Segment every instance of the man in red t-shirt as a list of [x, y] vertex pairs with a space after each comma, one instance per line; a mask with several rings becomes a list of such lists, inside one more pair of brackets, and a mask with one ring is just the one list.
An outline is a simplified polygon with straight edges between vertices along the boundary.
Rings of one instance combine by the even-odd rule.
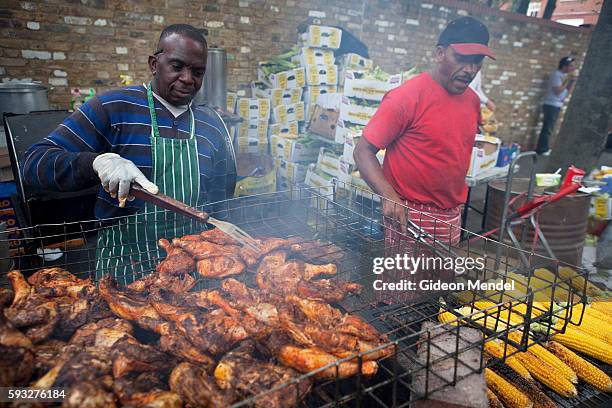
[[[357, 145], [354, 154], [355, 161], [362, 177], [374, 191], [388, 199], [383, 201], [383, 215], [401, 226], [406, 225], [406, 218], [411, 218], [427, 231], [443, 241], [457, 242], [459, 238], [460, 214], [460, 205], [465, 202], [467, 189], [465, 180], [480, 116], [480, 105], [479, 98], [469, 85], [480, 69], [485, 56], [495, 57], [488, 47], [489, 35], [487, 28], [479, 21], [470, 17], [462, 17], [451, 22], [441, 34], [435, 52], [435, 64], [432, 70], [421, 74], [387, 93], [376, 113], [364, 129], [362, 138]], [[375, 155], [381, 149], [387, 149], [382, 169]], [[447, 224], [423, 219], [423, 213], [449, 223]], [[407, 211], [393, 202], [405, 203], [408, 207], [418, 211]]]

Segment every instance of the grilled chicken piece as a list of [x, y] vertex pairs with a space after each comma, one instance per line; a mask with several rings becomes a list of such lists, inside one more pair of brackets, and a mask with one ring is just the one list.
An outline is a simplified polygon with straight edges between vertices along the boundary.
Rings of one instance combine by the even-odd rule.
[[167, 374], [174, 365], [172, 359], [166, 354], [158, 350], [156, 347], [142, 344], [129, 335], [125, 335], [115, 341], [112, 347], [111, 355], [112, 361], [112, 371], [115, 379], [120, 378], [130, 373], [139, 372], [158, 372]]
[[13, 292], [13, 297], [12, 301], [11, 306], [17, 305], [24, 302], [30, 295], [33, 291], [32, 287], [27, 281], [23, 275], [19, 270], [11, 270], [7, 275], [8, 279], [12, 286]]
[[64, 296], [65, 297], [55, 298], [55, 301], [58, 307], [59, 320], [54, 332], [55, 337], [66, 339], [73, 335], [76, 330], [83, 325], [88, 322], [90, 313], [90, 302], [86, 299], [75, 299]]
[[0, 359], [0, 387], [18, 386], [27, 384], [31, 376], [34, 369], [34, 347], [30, 339], [18, 330], [0, 314], [0, 352], [2, 356]]
[[[247, 341], [237, 349], [228, 353], [221, 359], [214, 372], [214, 376], [218, 386], [224, 390], [232, 390], [234, 394], [242, 398], [246, 398], [259, 394], [286, 383], [299, 376], [299, 373], [291, 368], [279, 366], [272, 363], [259, 360], [254, 357], [255, 345]], [[308, 380], [303, 380], [298, 383], [289, 385], [279, 390], [267, 393], [255, 401], [253, 406], [275, 408], [296, 406], [309, 390], [312, 383]]]
[[286, 301], [298, 307], [303, 314], [311, 321], [317, 323], [323, 327], [335, 330], [340, 333], [349, 334], [368, 341], [387, 341], [388, 339], [380, 334], [373, 326], [366, 322], [358, 316], [342, 313], [337, 309], [326, 303], [319, 301], [309, 299], [305, 299], [291, 295], [286, 297]]
[[68, 296], [74, 298], [89, 298], [94, 295], [95, 290], [95, 286], [90, 279], [80, 279], [62, 268], [55, 267], [53, 268], [45, 268], [39, 270], [28, 278], [29, 284], [33, 286], [35, 291], [45, 297], [55, 297]]
[[[275, 327], [279, 326], [277, 304], [282, 301], [282, 298], [263, 292], [250, 289], [245, 284], [234, 279], [226, 279], [221, 284], [221, 288], [229, 298], [229, 303], [230, 307], [241, 311], [260, 322], [265, 324], [270, 327]], [[219, 303], [218, 307], [223, 307]]]
[[[177, 329], [197, 348], [206, 354], [215, 355], [224, 353], [232, 349], [235, 344], [249, 337], [248, 333], [240, 321], [220, 309], [213, 309], [214, 305], [210, 301], [209, 292], [204, 291], [188, 294], [184, 302], [179, 301], [178, 296], [167, 291], [160, 290], [150, 296], [151, 304], [159, 314], [169, 321], [173, 322]], [[205, 311], [198, 308], [196, 304], [200, 307], [206, 307]]]
[[214, 228], [206, 231], [201, 232], [200, 235], [201, 239], [219, 245], [230, 245], [237, 246], [240, 244], [230, 236], [223, 232], [218, 228]]
[[168, 390], [166, 377], [158, 373], [147, 372], [139, 374], [116, 379], [113, 384], [113, 390], [124, 407], [153, 408], [181, 408], [183, 405], [178, 394]]
[[59, 320], [58, 307], [54, 301], [49, 300], [34, 292], [32, 288], [25, 279], [21, 272], [17, 270], [13, 270], [7, 275], [13, 287], [14, 294], [13, 301], [10, 307], [4, 309], [4, 315], [15, 327], [22, 328], [25, 333], [35, 344], [43, 341], [51, 335]]
[[[329, 368], [323, 370], [314, 376], [318, 379], [326, 379], [347, 378], [359, 373], [359, 365], [357, 361], [353, 360], [335, 365], [339, 358], [318, 348], [305, 348], [297, 345], [285, 331], [277, 330], [267, 339], [262, 344], [264, 353], [277, 358], [279, 362], [300, 372], [305, 373], [320, 369], [331, 364]], [[361, 367], [361, 374], [368, 376], [374, 375], [377, 371], [379, 365], [374, 361], [363, 361]]]
[[[273, 323], [270, 321], [275, 318], [276, 310], [275, 306], [268, 304], [258, 304], [240, 309], [234, 307], [217, 291], [208, 291], [207, 296], [209, 301], [217, 306], [241, 324], [241, 325], [250, 336], [259, 339], [269, 336], [271, 332]], [[271, 323], [265, 323], [266, 320]]]
[[179, 395], [172, 391], [152, 391], [148, 393], [135, 394], [130, 403], [123, 405], [123, 408], [183, 408], [183, 403]]
[[334, 281], [327, 279], [321, 279], [317, 280], [300, 280], [297, 285], [296, 291], [299, 296], [306, 298], [322, 300], [326, 302], [335, 303], [339, 302], [346, 298], [350, 294], [360, 294], [363, 288], [362, 285], [355, 283], [339, 281]]
[[198, 260], [213, 256], [228, 255], [237, 255], [239, 251], [240, 247], [235, 245], [219, 245], [202, 239], [200, 235], [188, 235], [183, 237], [173, 239], [172, 244], [183, 249], [196, 259]]
[[287, 253], [284, 251], [276, 251], [264, 257], [259, 266], [257, 272], [256, 280], [259, 287], [272, 293], [285, 296], [291, 294], [295, 294], [298, 283], [302, 280], [310, 280], [321, 274], [333, 275], [337, 272], [337, 268], [335, 264], [316, 265], [310, 264], [295, 260], [286, 261]]
[[[342, 362], [337, 367], [335, 364], [339, 358], [322, 350], [317, 348], [303, 348], [290, 345], [280, 346], [277, 356], [278, 360], [284, 365], [293, 368], [299, 372], [306, 373], [316, 370], [331, 364], [333, 365], [321, 371], [313, 376], [318, 379], [324, 379], [347, 378], [355, 375], [359, 373], [359, 364], [355, 361]], [[376, 374], [379, 365], [374, 361], [363, 361], [361, 368], [362, 375], [369, 376]]]
[[165, 273], [155, 272], [142, 277], [126, 286], [131, 291], [145, 295], [158, 288], [163, 288], [176, 293], [182, 293], [187, 292], [192, 289], [196, 282], [194, 278], [189, 274], [181, 275], [173, 275]]
[[246, 266], [238, 256], [219, 255], [221, 256], [213, 256], [199, 260], [197, 263], [197, 271], [200, 276], [207, 278], [223, 278], [229, 276], [240, 274], [245, 271]]
[[232, 317], [222, 310], [218, 309], [206, 314], [198, 312], [187, 312], [178, 314], [172, 313], [166, 315], [164, 310], [160, 308], [160, 313], [166, 318], [174, 323], [181, 333], [185, 335], [190, 342], [202, 352], [212, 355], [222, 354], [230, 350], [237, 343], [249, 337], [249, 333], [242, 326], [239, 321]]
[[162, 238], [158, 242], [159, 247], [165, 250], [167, 254], [166, 258], [156, 267], [156, 271], [161, 274], [180, 275], [189, 274], [195, 270], [195, 261], [189, 254], [179, 247], [174, 246], [166, 239]]
[[171, 330], [168, 334], [161, 336], [159, 341], [161, 349], [167, 353], [181, 360], [193, 363], [207, 370], [213, 370], [215, 362], [212, 358], [195, 347], [183, 334], [174, 332], [176, 330]]
[[88, 323], [79, 328], [74, 334], [69, 341], [69, 344], [84, 347], [93, 345], [96, 340], [96, 336], [99, 330], [104, 329], [110, 329], [128, 334], [133, 336], [133, 326], [129, 321], [119, 318], [113, 318], [111, 317], [94, 322]]
[[336, 356], [344, 358], [360, 353], [364, 353], [363, 360], [375, 360], [386, 357], [393, 354], [393, 346], [386, 347], [379, 350], [377, 348], [385, 343], [378, 341], [369, 341], [363, 340], [356, 336], [339, 332], [334, 326], [328, 327], [324, 327], [319, 324], [313, 323], [307, 320], [303, 321], [298, 321], [290, 307], [284, 306], [279, 311], [279, 319], [281, 323], [281, 327], [291, 336], [293, 340], [303, 346], [320, 349]]
[[37, 376], [42, 376], [52, 368], [56, 364], [59, 357], [64, 351], [64, 349], [67, 345], [67, 343], [60, 340], [51, 339], [34, 346], [35, 362], [35, 373], [40, 374]]
[[109, 352], [102, 348], [96, 348], [90, 347], [77, 352], [67, 358], [60, 358], [56, 365], [42, 377], [32, 385], [37, 388], [49, 388], [53, 387], [64, 388], [69, 388], [84, 381], [91, 381], [95, 382], [105, 376], [111, 374], [111, 364]]
[[324, 242], [319, 240], [313, 240], [290, 245], [290, 250], [295, 253], [298, 253], [301, 257], [310, 262], [319, 263], [333, 263], [340, 262], [344, 258], [345, 252], [339, 247], [333, 244]]
[[73, 385], [69, 390], [61, 406], [63, 408], [116, 408], [115, 398], [113, 394], [105, 390], [95, 382], [91, 381], [84, 381]]
[[299, 245], [299, 243], [303, 242], [303, 238], [299, 237], [292, 237], [288, 238], [273, 238], [255, 239], [259, 245], [260, 251], [257, 252], [248, 247], [242, 247], [240, 250], [240, 255], [248, 266], [253, 266], [263, 257], [271, 253], [271, 252], [283, 249], [288, 250], [294, 245]]
[[168, 330], [168, 325], [148, 302], [145, 298], [136, 293], [125, 288], [123, 289], [118, 288], [115, 280], [109, 274], [100, 280], [99, 285], [100, 294], [104, 298], [115, 315], [124, 319], [135, 322], [141, 327], [147, 330], [153, 331], [159, 334], [165, 334]]
[[5, 317], [15, 326], [22, 329], [27, 337], [31, 339], [33, 343], [40, 343], [49, 337], [55, 329], [59, 320], [58, 308], [56, 303], [51, 301], [46, 302], [42, 299], [32, 295], [26, 302], [23, 302], [16, 307], [12, 306], [4, 310]]
[[13, 301], [14, 294], [12, 290], [7, 288], [0, 288], [0, 312], [6, 307], [10, 305]]
[[175, 367], [170, 376], [169, 382], [170, 388], [180, 396], [184, 403], [193, 408], [209, 408], [226, 407], [236, 400], [232, 393], [221, 390], [216, 384], [214, 379], [207, 375], [205, 371], [195, 365], [184, 362]]

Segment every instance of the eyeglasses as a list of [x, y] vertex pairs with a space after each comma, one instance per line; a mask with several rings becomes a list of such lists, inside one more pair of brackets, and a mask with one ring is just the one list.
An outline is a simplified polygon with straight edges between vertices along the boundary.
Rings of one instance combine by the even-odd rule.
[[156, 56], [164, 52], [163, 48], [162, 50], [159, 50], [154, 53], [153, 56]]

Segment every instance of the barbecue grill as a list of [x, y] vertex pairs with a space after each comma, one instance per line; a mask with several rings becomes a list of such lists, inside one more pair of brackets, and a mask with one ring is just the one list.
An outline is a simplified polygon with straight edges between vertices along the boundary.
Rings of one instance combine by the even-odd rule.
[[[560, 266], [571, 266], [554, 259], [528, 252], [523, 254], [529, 261], [528, 267], [510, 256], [516, 256], [516, 249], [490, 239], [465, 231], [470, 238], [456, 245], [438, 241], [435, 235], [428, 237], [415, 237], [385, 221], [380, 209], [381, 197], [349, 184], [336, 182], [319, 188], [297, 187], [285, 191], [231, 199], [218, 203], [216, 214], [208, 207], [202, 208], [215, 216], [226, 216], [254, 237], [276, 236], [280, 237], [299, 236], [320, 240], [322, 244], [319, 257], [334, 257], [339, 271], [332, 279], [360, 283], [365, 287], [361, 295], [348, 298], [336, 305], [344, 311], [359, 315], [389, 337], [389, 343], [379, 348], [393, 347], [393, 355], [378, 362], [380, 366], [376, 375], [368, 378], [359, 374], [348, 379], [316, 380], [311, 391], [301, 398], [303, 406], [328, 407], [340, 405], [394, 407], [408, 406], [410, 399], [425, 398], [433, 393], [485, 368], [488, 362], [483, 358], [476, 364], [462, 360], [462, 352], [475, 349], [482, 353], [485, 341], [502, 339], [523, 352], [529, 345], [540, 343], [560, 330], [549, 322], [551, 315], [563, 321], [563, 331], [575, 312], [572, 305], [585, 301], [585, 290], [575, 290], [556, 273], [546, 289], [558, 290], [562, 285], [570, 294], [567, 304], [535, 317], [528, 317], [520, 324], [493, 317], [502, 307], [510, 311], [519, 304], [534, 309], [534, 292], [530, 291], [523, 296], [515, 296], [504, 291], [474, 291], [474, 298], [493, 301], [496, 305], [483, 312], [473, 309], [468, 316], [456, 314], [455, 309], [471, 303], [452, 290], [429, 292], [412, 302], [397, 304], [382, 302], [373, 289], [372, 259], [397, 250], [385, 240], [385, 233], [390, 230], [404, 238], [400, 245], [409, 245], [414, 253], [425, 252], [439, 256], [483, 257], [486, 261], [484, 270], [470, 271], [454, 278], [453, 283], [493, 279], [508, 281], [508, 272], [519, 273], [529, 280], [537, 267], [546, 267], [555, 273]], [[113, 222], [136, 222], [135, 217], [120, 219], [30, 227], [20, 242], [21, 251], [14, 255], [15, 267], [27, 274], [42, 267], [59, 266], [82, 278], [95, 278], [95, 243], [97, 233]], [[35, 255], [35, 248], [44, 248], [47, 241], [57, 242], [57, 238], [63, 239], [63, 256], [57, 261], [46, 260], [44, 256]], [[545, 326], [547, 330], [529, 343], [526, 334], [517, 342], [507, 338], [510, 332], [528, 333], [533, 322]], [[132, 263], [145, 263], [152, 270], [160, 260], [154, 259], [156, 242], [150, 242], [150, 253], [132, 253]], [[453, 350], [434, 350], [437, 336], [455, 335], [457, 347]], [[441, 309], [454, 313], [463, 325], [437, 324]], [[361, 367], [365, 354], [356, 354], [294, 380], [316, 376], [318, 371], [339, 365], [342, 361], [357, 361]], [[431, 367], [439, 362], [450, 362], [454, 368], [451, 377], [438, 375]], [[584, 396], [596, 403], [609, 401], [610, 397], [585, 386]], [[473, 326], [484, 332], [485, 336], [475, 340], [463, 336], [465, 326]], [[193, 275], [198, 281], [197, 289], [217, 287], [220, 282]], [[247, 272], [235, 277], [255, 288], [253, 273]], [[238, 403], [236, 407], [255, 405], [260, 393]], [[417, 389], [411, 380], [417, 374], [425, 377], [425, 386]], [[86, 241], [85, 247], [73, 248], [70, 243]], [[423, 322], [437, 322], [433, 327], [423, 328]], [[572, 406], [575, 401], [563, 400], [561, 406]], [[141, 276], [128, 276], [128, 282]], [[507, 348], [504, 359], [512, 354]], [[493, 269], [493, 264], [500, 264], [500, 269]], [[493, 327], [486, 321], [495, 321]], [[195, 221], [178, 219], [186, 223]]]

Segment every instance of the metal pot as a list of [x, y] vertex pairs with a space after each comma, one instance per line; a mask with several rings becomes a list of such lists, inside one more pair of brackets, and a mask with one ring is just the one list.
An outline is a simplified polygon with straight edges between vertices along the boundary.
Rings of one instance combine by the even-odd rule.
[[225, 49], [212, 46], [208, 48], [208, 53], [206, 71], [202, 87], [196, 95], [193, 102], [197, 105], [206, 104], [213, 108], [220, 108], [226, 111], [227, 103], [227, 57]]
[[2, 83], [0, 86], [0, 115], [6, 112], [24, 114], [32, 111], [49, 110], [48, 93], [48, 89], [44, 85], [33, 83]]

